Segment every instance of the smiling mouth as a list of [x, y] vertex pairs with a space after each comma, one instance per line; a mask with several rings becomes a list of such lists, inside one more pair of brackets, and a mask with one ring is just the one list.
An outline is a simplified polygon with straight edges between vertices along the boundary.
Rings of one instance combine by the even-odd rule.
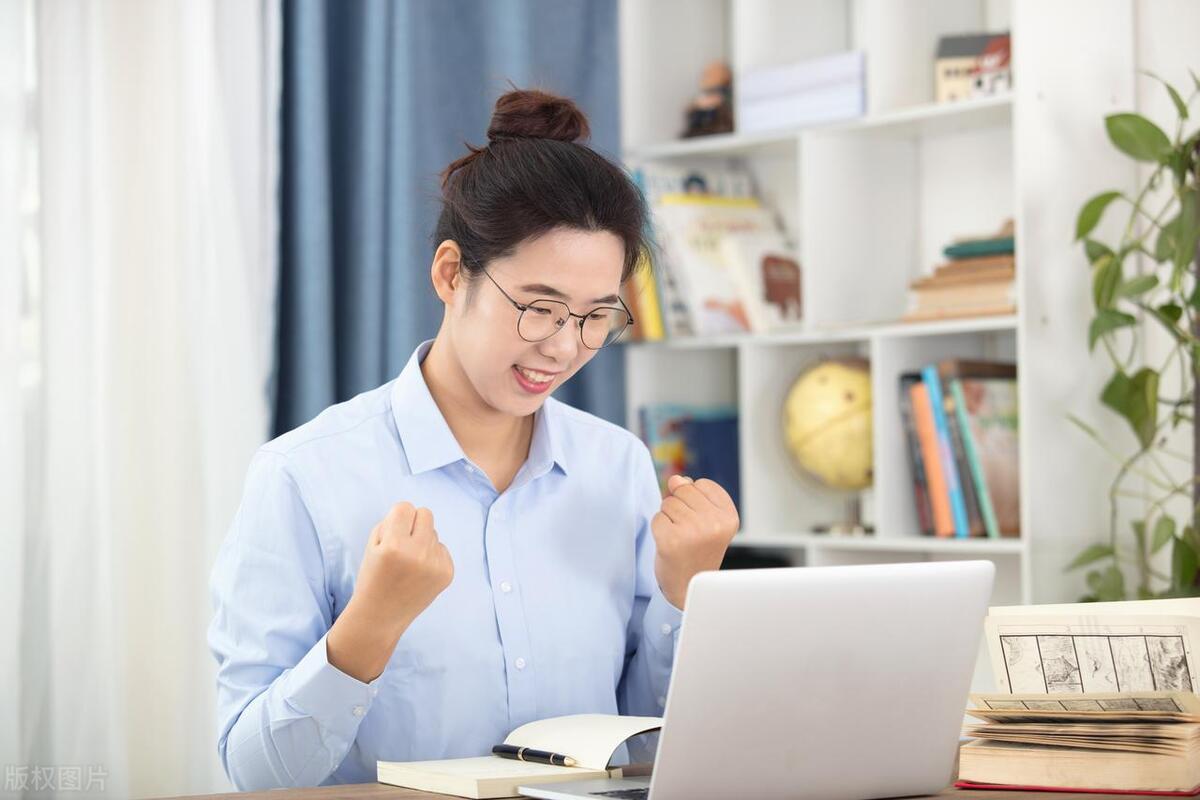
[[514, 364], [512, 368], [514, 377], [519, 387], [525, 392], [532, 395], [540, 395], [546, 392], [553, 386], [556, 373], [544, 373], [527, 369]]
[[516, 370], [531, 383], [536, 384], [548, 383], [554, 379], [558, 373], [548, 373], [525, 368], [518, 365], [514, 365]]

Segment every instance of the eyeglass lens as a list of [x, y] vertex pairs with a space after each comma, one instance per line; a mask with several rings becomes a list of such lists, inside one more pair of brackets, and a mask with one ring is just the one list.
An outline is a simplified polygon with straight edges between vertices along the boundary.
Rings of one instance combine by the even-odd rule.
[[[565, 304], [550, 300], [537, 300], [530, 304], [522, 313], [518, 323], [518, 333], [527, 341], [536, 342], [550, 337], [571, 320], [568, 308]], [[629, 322], [629, 316], [623, 309], [602, 307], [593, 310], [584, 319], [582, 325], [582, 339], [586, 347], [595, 350], [612, 343], [619, 339]]]

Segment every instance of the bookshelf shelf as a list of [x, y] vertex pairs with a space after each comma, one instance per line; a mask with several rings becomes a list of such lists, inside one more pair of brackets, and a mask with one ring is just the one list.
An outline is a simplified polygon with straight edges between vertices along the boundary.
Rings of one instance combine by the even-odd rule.
[[690, 139], [660, 142], [626, 150], [622, 153], [627, 160], [654, 160], [784, 154], [801, 142], [806, 133], [855, 134], [900, 137], [939, 136], [1011, 124], [1012, 97], [1006, 94], [999, 96], [964, 100], [952, 103], [928, 104], [841, 122], [811, 125], [798, 128], [752, 134], [728, 133]]
[[675, 159], [712, 156], [727, 157], [769, 154], [783, 154], [795, 147], [800, 130], [785, 130], [752, 134], [728, 133], [690, 139], [662, 142], [624, 151], [623, 156], [629, 160]]
[[993, 316], [906, 323], [899, 322], [818, 330], [801, 330], [758, 335], [743, 334], [715, 337], [680, 337], [654, 341], [631, 341], [622, 345], [631, 348], [671, 348], [686, 349], [735, 348], [742, 345], [786, 345], [865, 341], [876, 338], [948, 335], [974, 332], [1015, 331], [1019, 322], [1016, 315]]
[[[1076, 215], [1086, 199], [1105, 189], [1131, 190], [1139, 176], [1105, 136], [1103, 118], [1132, 109], [1164, 120], [1174, 117], [1169, 97], [1143, 70], [1191, 86], [1185, 65], [1195, 45], [1186, 33], [1200, 25], [1200, 5], [1120, 0], [694, 0], [620, 0], [621, 153], [636, 165], [744, 170], [800, 251], [805, 328], [790, 332], [625, 344], [627, 424], [636, 429], [638, 408], [650, 403], [729, 404], [737, 406], [742, 548], [775, 548], [800, 566], [987, 557], [997, 565], [994, 604], [1073, 601], [1086, 591], [1083, 574], [1063, 570], [1080, 550], [1107, 537], [1110, 463], [1066, 418], [1074, 412], [1115, 442], [1128, 435], [1115, 415], [1106, 415], [1097, 400], [1108, 377], [1102, 360], [1088, 357], [1086, 333], [1092, 314], [1089, 270], [1073, 237]], [[1011, 360], [1018, 364], [1020, 539], [941, 540], [918, 536], [905, 433], [899, 409], [899, 375], [948, 357]], [[673, 141], [706, 63], [726, 59], [735, 73], [848, 51], [865, 50], [867, 114], [859, 119], [768, 133]], [[797, 472], [781, 440], [782, 405], [793, 379], [820, 359], [868, 358], [871, 368], [874, 487], [862, 495], [864, 514], [880, 533], [872, 538], [837, 538], [810, 532], [845, 516], [846, 495], [823, 489]], [[1016, 314], [903, 324], [908, 286], [944, 260], [943, 246], [961, 236], [995, 231], [1007, 217], [1016, 221]], [[933, 57], [940, 35], [1002, 30], [1012, 33], [1014, 80], [1009, 94], [941, 105], [933, 104]], [[1120, 235], [1115, 216], [1097, 231], [1103, 241]]]
[[830, 550], [874, 551], [887, 552], [958, 554], [974, 558], [987, 555], [1005, 555], [1016, 556], [1025, 553], [1025, 542], [1020, 539], [972, 539], [962, 540], [912, 536], [840, 536], [823, 534], [803, 533], [760, 535], [741, 533], [732, 541], [735, 546], [755, 548], [780, 549], [820, 548]]
[[945, 103], [930, 103], [880, 114], [867, 116], [860, 119], [814, 128], [817, 132], [835, 134], [868, 134], [905, 137], [938, 136], [1009, 125], [1011, 121], [1012, 98], [1010, 93], [996, 96]]

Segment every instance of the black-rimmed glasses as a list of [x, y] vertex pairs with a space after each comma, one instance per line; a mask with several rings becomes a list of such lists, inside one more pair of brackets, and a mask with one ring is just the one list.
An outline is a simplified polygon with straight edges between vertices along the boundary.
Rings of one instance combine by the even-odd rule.
[[597, 307], [583, 315], [573, 313], [565, 303], [556, 300], [538, 299], [526, 304], [515, 301], [495, 280], [485, 268], [482, 271], [496, 287], [520, 313], [517, 323], [518, 334], [526, 341], [533, 343], [547, 339], [566, 326], [571, 317], [578, 318], [581, 341], [587, 349], [598, 350], [617, 341], [634, 321], [623, 300], [618, 299], [622, 307]]

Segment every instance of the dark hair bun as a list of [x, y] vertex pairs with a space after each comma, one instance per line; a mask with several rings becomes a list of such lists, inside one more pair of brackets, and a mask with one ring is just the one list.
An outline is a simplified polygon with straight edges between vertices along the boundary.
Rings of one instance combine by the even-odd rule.
[[541, 138], [572, 142], [587, 138], [591, 135], [587, 118], [570, 99], [537, 90], [515, 90], [506, 93], [497, 100], [487, 133], [489, 140], [494, 141], [507, 138]]

